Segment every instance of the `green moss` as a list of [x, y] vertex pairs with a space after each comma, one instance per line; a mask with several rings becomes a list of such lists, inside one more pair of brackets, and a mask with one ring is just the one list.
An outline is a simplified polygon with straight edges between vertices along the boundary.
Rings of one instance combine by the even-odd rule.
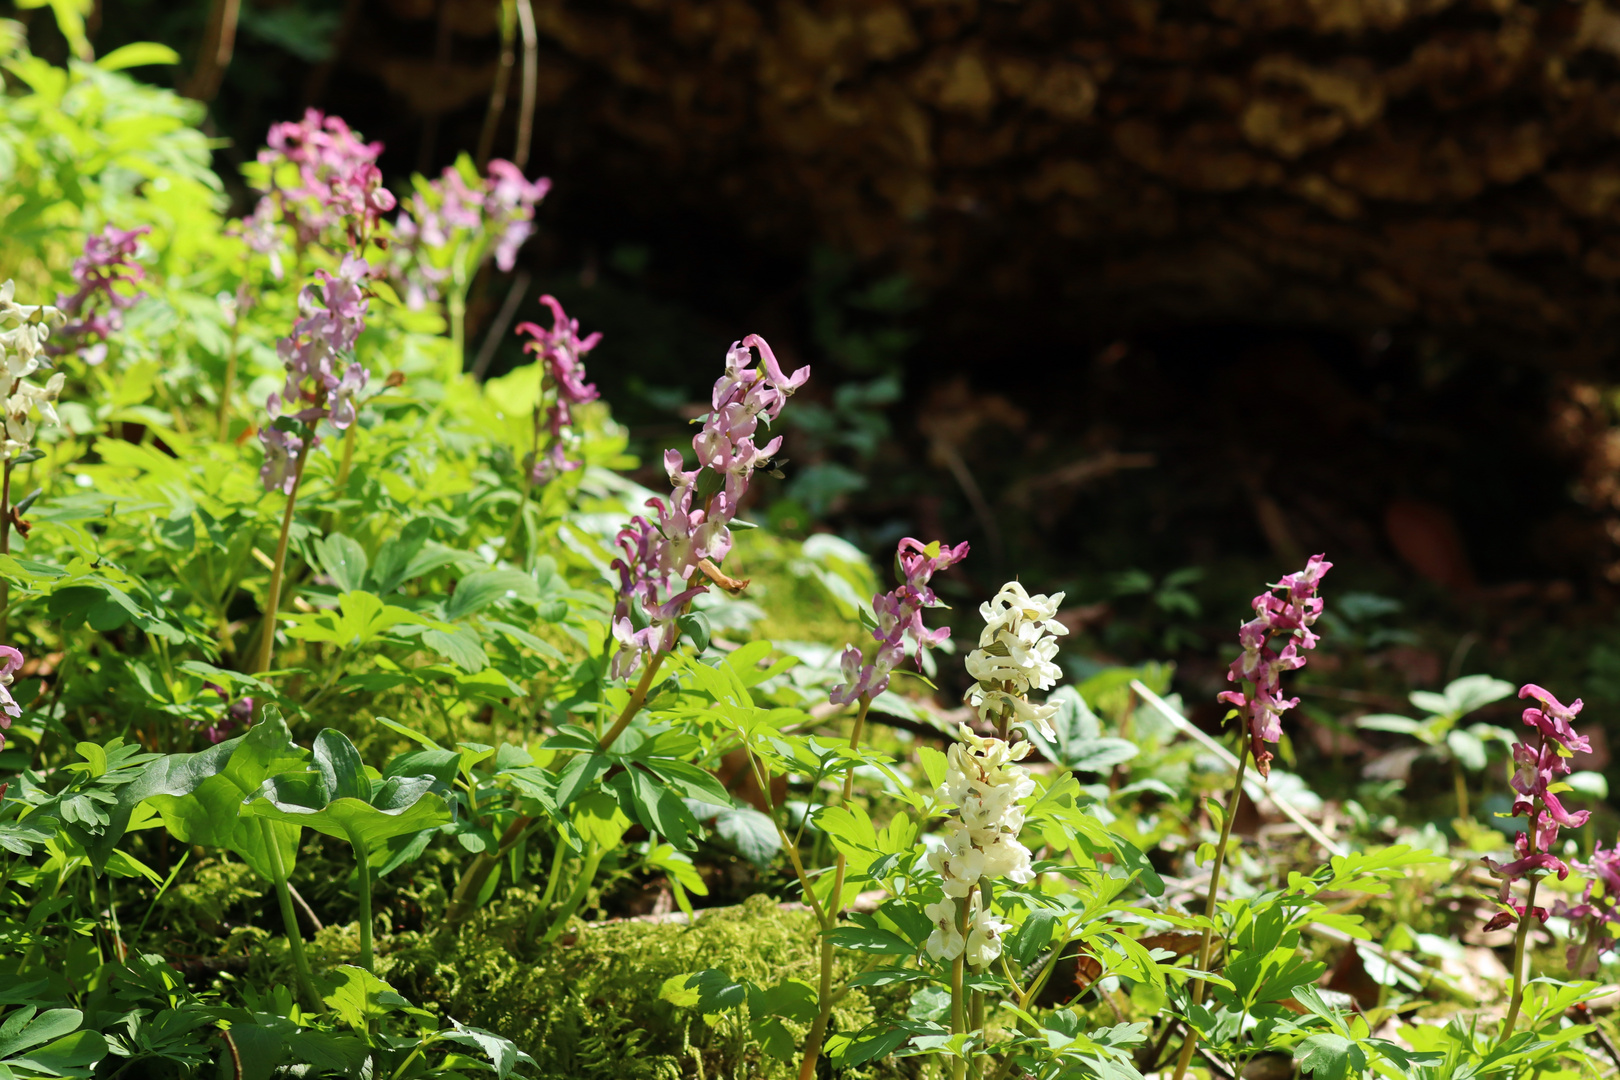
[[[675, 1080], [686, 1077], [788, 1077], [796, 1074], [796, 1064], [773, 1060], [748, 1038], [745, 1019], [736, 1013], [717, 1017], [713, 1027], [693, 1010], [675, 1007], [659, 998], [662, 985], [670, 977], [715, 967], [766, 986], [791, 977], [814, 983], [818, 975], [815, 924], [807, 911], [784, 911], [766, 897], [703, 914], [690, 926], [628, 922], [580, 927], [569, 941], [531, 948], [522, 943], [534, 892], [513, 889], [454, 935], [401, 934], [379, 939], [378, 973], [410, 998], [455, 1019], [507, 1035], [536, 1059], [540, 1077], [572, 1080]], [[321, 966], [352, 961], [357, 945], [352, 927], [328, 927], [315, 940], [312, 958]], [[872, 1020], [874, 1007], [888, 1007], [856, 989], [843, 998], [835, 1010], [832, 1030], [855, 1031]], [[891, 1070], [846, 1073], [849, 1077], [902, 1075]], [[854, 972], [841, 968], [840, 981]]]

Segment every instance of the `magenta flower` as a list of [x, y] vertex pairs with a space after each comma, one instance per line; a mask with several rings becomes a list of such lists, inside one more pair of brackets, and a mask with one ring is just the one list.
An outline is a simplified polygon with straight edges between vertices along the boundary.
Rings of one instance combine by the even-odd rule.
[[[301, 121], [273, 124], [257, 159], [269, 170], [268, 188], [253, 218], [261, 222], [269, 217], [265, 202], [273, 204], [281, 220], [292, 227], [299, 246], [334, 241], [332, 233], [341, 228], [348, 247], [359, 250], [374, 233], [382, 214], [395, 207], [395, 197], [384, 187], [376, 162], [383, 148], [380, 142], [364, 143], [341, 118], [309, 108]], [[287, 172], [296, 171], [296, 181], [284, 182]]]
[[[1567, 707], [1541, 687], [1529, 683], [1520, 689], [1520, 699], [1534, 698], [1541, 706], [1524, 709], [1523, 722], [1536, 731], [1536, 743], [1518, 742], [1512, 749], [1516, 770], [1510, 784], [1516, 795], [1511, 814], [1527, 817], [1527, 828], [1517, 834], [1514, 844], [1515, 859], [1503, 864], [1486, 857], [1485, 864], [1500, 881], [1500, 899], [1518, 914], [1499, 913], [1486, 925], [1495, 929], [1524, 917], [1524, 907], [1513, 903], [1509, 895], [1513, 883], [1539, 873], [1555, 873], [1560, 880], [1566, 879], [1570, 868], [1552, 853], [1561, 829], [1582, 827], [1590, 819], [1590, 811], [1568, 811], [1552, 789], [1559, 776], [1568, 774], [1574, 752], [1590, 750], [1589, 739], [1576, 733], [1571, 723], [1582, 707], [1580, 700]], [[1604, 874], [1616, 869], [1611, 855], [1604, 863]], [[1545, 920], [1545, 909], [1536, 908], [1535, 915]]]
[[1298, 704], [1299, 699], [1282, 697], [1280, 674], [1303, 667], [1307, 659], [1299, 651], [1314, 649], [1319, 637], [1310, 629], [1323, 612], [1323, 600], [1315, 594], [1321, 579], [1332, 565], [1320, 554], [1311, 557], [1305, 569], [1282, 578], [1251, 602], [1257, 617], [1240, 626], [1239, 637], [1242, 652], [1229, 668], [1228, 681], [1250, 684], [1241, 689], [1222, 692], [1217, 699], [1236, 707], [1248, 723], [1251, 750], [1260, 773], [1267, 776], [1273, 755], [1266, 745], [1281, 740], [1281, 715]]
[[78, 288], [71, 296], [58, 295], [56, 306], [68, 320], [55, 336], [63, 343], [46, 346], [47, 354], [58, 355], [77, 349], [87, 364], [96, 365], [105, 360], [108, 339], [123, 327], [123, 313], [147, 294], [135, 287], [144, 277], [146, 270], [133, 260], [141, 238], [151, 231], [149, 225], [125, 231], [108, 224], [100, 233], [87, 236], [83, 254], [73, 262], [72, 275]]
[[1540, 708], [1531, 707], [1524, 710], [1522, 717], [1525, 724], [1537, 728], [1543, 737], [1571, 753], [1592, 751], [1589, 739], [1574, 732], [1572, 722], [1584, 706], [1579, 698], [1570, 706], [1564, 706], [1549, 692], [1533, 684], [1526, 684], [1519, 692], [1520, 699], [1533, 698], [1540, 703]]
[[516, 328], [517, 334], [528, 334], [532, 339], [524, 345], [524, 351], [537, 354], [542, 365], [541, 404], [536, 408], [544, 412], [543, 421], [550, 438], [548, 453], [532, 463], [530, 479], [534, 484], [544, 484], [563, 472], [579, 469], [581, 462], [570, 455], [573, 439], [571, 407], [598, 399], [596, 386], [585, 381], [583, 358], [602, 339], [599, 332], [580, 339], [578, 321], [568, 318], [560, 302], [548, 293], [539, 299], [551, 310], [553, 324], [549, 330], [527, 321]]
[[949, 627], [928, 630], [922, 619], [923, 610], [942, 606], [930, 584], [933, 575], [963, 560], [970, 551], [966, 541], [953, 547], [939, 544], [925, 545], [909, 536], [898, 543], [895, 563], [903, 582], [894, 590], [874, 597], [873, 609], [877, 624], [871, 634], [880, 644], [873, 661], [865, 664], [862, 651], [854, 645], [848, 646], [840, 658], [844, 681], [829, 693], [832, 704], [848, 704], [865, 697], [869, 700], [887, 689], [891, 672], [905, 659], [904, 639], [910, 637], [917, 651], [919, 667], [923, 650], [937, 646], [949, 637]]
[[[725, 373], [714, 385], [711, 410], [693, 441], [699, 468], [687, 471], [679, 450], [666, 450], [665, 464], [673, 489], [669, 499], [649, 498], [652, 521], [637, 515], [617, 536], [623, 557], [611, 563], [620, 576], [621, 589], [613, 620], [613, 633], [621, 647], [612, 664], [616, 677], [635, 671], [643, 658], [673, 648], [677, 633], [675, 622], [691, 599], [708, 589], [691, 581], [700, 570], [712, 578], [731, 547], [729, 524], [736, 515], [754, 469], [765, 463], [781, 444], [777, 438], [760, 447], [754, 445], [759, 424], [776, 421], [791, 394], [809, 378], [808, 366], [785, 376], [766, 341], [752, 334], [729, 349]], [[753, 367], [752, 349], [760, 351], [760, 367]], [[639, 607], [646, 625], [639, 625], [634, 614]], [[552, 308], [560, 323], [562, 309]]]

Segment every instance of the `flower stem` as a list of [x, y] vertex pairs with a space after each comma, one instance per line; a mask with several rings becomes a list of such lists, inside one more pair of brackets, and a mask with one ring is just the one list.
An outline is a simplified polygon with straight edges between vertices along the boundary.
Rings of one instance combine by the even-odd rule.
[[603, 751], [608, 750], [632, 721], [645, 703], [655, 677], [663, 661], [665, 654], [660, 652], [651, 657], [641, 678], [638, 682], [624, 708], [614, 724], [599, 741], [599, 748]]
[[[10, 555], [11, 518], [11, 503], [10, 496], [11, 480], [14, 467], [14, 460], [8, 457], [3, 464], [3, 479], [0, 479], [0, 554]], [[9, 581], [0, 577], [0, 639], [6, 639], [9, 627]]]
[[[1198, 954], [1198, 967], [1200, 971], [1208, 970], [1214, 928], [1213, 923], [1217, 907], [1220, 876], [1234, 819], [1242, 797], [1242, 784], [1249, 758], [1249, 738], [1246, 728], [1240, 730], [1240, 746], [1238, 766], [1225, 810], [1219, 842], [1214, 857], [1205, 908], [1206, 925], [1204, 929]], [[1187, 1033], [1181, 1049], [1173, 1080], [1183, 1080], [1197, 1044], [1197, 1038], [1189, 1020]], [[1201, 978], [1194, 981], [1190, 989], [1190, 999], [1193, 1006], [1202, 1004], [1206, 984]]]
[[[835, 950], [830, 935], [843, 910], [842, 895], [847, 869], [846, 857], [841, 851], [835, 860], [834, 883], [821, 919], [820, 946], [820, 979], [818, 993], [818, 1013], [806, 1038], [798, 1080], [814, 1080], [816, 1066], [825, 1036], [833, 1005], [832, 986]], [[871, 694], [862, 694], [859, 699], [858, 710], [851, 732], [849, 746], [853, 750], [858, 748], [871, 699]], [[841, 801], [847, 803], [852, 797], [854, 774], [852, 765], [845, 777]]]
[[[499, 859], [533, 821], [530, 817], [520, 814], [504, 832], [499, 850], [493, 854], [487, 851], [476, 856], [459, 881], [444, 918], [447, 928], [457, 925], [471, 913], [489, 875], [495, 868]], [[643, 707], [664, 656], [662, 652], [651, 658], [641, 678], [613, 726], [599, 741], [599, 750], [605, 751], [609, 749]]]
[[[964, 988], [965, 958], [965, 944], [968, 932], [968, 914], [971, 892], [968, 896], [957, 898], [957, 929], [963, 943], [963, 951], [953, 959], [951, 970], [951, 1029], [953, 1035], [967, 1031], [967, 1003]], [[952, 1057], [952, 1080], [966, 1080], [967, 1061], [960, 1057]]]
[[1531, 878], [1528, 886], [1524, 912], [1520, 918], [1515, 938], [1512, 977], [1512, 993], [1502, 1032], [1497, 1042], [1498, 1048], [1511, 1036], [1515, 1028], [1523, 1004], [1527, 940], [1534, 909], [1534, 904], [1539, 883], [1539, 878]]
[[269, 670], [273, 661], [276, 626], [291, 528], [299, 486], [307, 459], [309, 448], [307, 440], [299, 452], [294, 468], [292, 489], [287, 498], [267, 593], [257, 659], [253, 672], [260, 673]]

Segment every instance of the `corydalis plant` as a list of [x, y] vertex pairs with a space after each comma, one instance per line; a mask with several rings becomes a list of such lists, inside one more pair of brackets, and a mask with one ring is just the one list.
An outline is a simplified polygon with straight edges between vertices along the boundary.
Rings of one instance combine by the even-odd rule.
[[922, 620], [923, 610], [944, 606], [930, 585], [933, 575], [963, 560], [970, 550], [967, 542], [951, 547], [935, 542], [925, 545], [910, 537], [900, 540], [894, 560], [903, 584], [874, 598], [872, 636], [879, 644], [873, 660], [868, 663], [859, 647], [848, 645], [840, 658], [844, 682], [831, 690], [830, 699], [834, 704], [850, 704], [862, 699], [869, 701], [887, 689], [891, 674], [905, 658], [907, 638], [912, 642], [920, 666], [924, 651], [942, 643], [951, 635], [948, 626], [929, 631]]
[[299, 295], [300, 316], [289, 336], [278, 340], [277, 350], [287, 372], [283, 390], [272, 394], [266, 404], [271, 421], [259, 431], [265, 457], [260, 476], [266, 490], [282, 490], [287, 498], [266, 600], [256, 671], [268, 670], [273, 653], [275, 624], [297, 490], [309, 453], [319, 442], [318, 422], [325, 419], [340, 431], [350, 427], [356, 420], [356, 396], [366, 385], [369, 373], [351, 356], [364, 325], [369, 300], [363, 285], [370, 272], [366, 261], [352, 254], [345, 256], [337, 274], [318, 270], [319, 285], [306, 287]]
[[[1048, 719], [1055, 709], [1028, 702], [1029, 690], [1051, 688], [1062, 674], [1054, 662], [1056, 638], [1067, 631], [1056, 619], [1063, 594], [1031, 595], [1017, 581], [1006, 583], [994, 598], [979, 607], [986, 626], [966, 666], [977, 681], [967, 696], [983, 723], [995, 724], [997, 736], [984, 737], [962, 724], [959, 742], [949, 748], [947, 773], [935, 796], [949, 810], [944, 847], [929, 853], [927, 863], [939, 875], [944, 898], [924, 906], [933, 928], [924, 948], [934, 959], [951, 964], [951, 1028], [953, 1035], [984, 1028], [983, 992], [966, 990], [966, 968], [983, 972], [1000, 956], [1009, 923], [994, 914], [993, 885], [1002, 878], [1022, 885], [1034, 880], [1030, 852], [1018, 839], [1025, 822], [1024, 803], [1036, 788], [1033, 780], [1018, 762], [1028, 755], [1032, 744], [1013, 736], [1014, 728], [1032, 726], [1050, 734]], [[959, 1080], [968, 1064], [958, 1058], [952, 1064]]]
[[[1257, 617], [1241, 625], [1238, 638], [1243, 651], [1229, 667], [1228, 681], [1240, 683], [1241, 689], [1219, 693], [1218, 700], [1236, 707], [1227, 715], [1241, 717], [1245, 727], [1241, 738], [1237, 768], [1222, 817], [1219, 841], [1214, 854], [1204, 913], [1206, 921], [1197, 955], [1199, 971], [1208, 970], [1221, 873], [1233, 823], [1242, 797], [1244, 776], [1251, 754], [1261, 775], [1269, 775], [1269, 762], [1274, 758], [1267, 745], [1279, 741], [1282, 734], [1280, 719], [1283, 712], [1298, 705], [1299, 698], [1282, 698], [1280, 674], [1303, 667], [1306, 661], [1299, 649], [1314, 649], [1319, 637], [1310, 629], [1323, 612], [1323, 600], [1316, 594], [1321, 579], [1332, 565], [1320, 554], [1311, 557], [1304, 570], [1287, 575], [1251, 601]], [[1174, 1080], [1183, 1079], [1197, 1045], [1197, 1038], [1189, 1026], [1174, 1073]], [[1192, 982], [1189, 995], [1191, 1007], [1201, 1006], [1207, 984], [1200, 978]]]
[[492, 242], [495, 265], [504, 273], [513, 270], [519, 248], [532, 235], [535, 208], [550, 190], [550, 179], [528, 180], [516, 165], [500, 158], [489, 162], [487, 176], [479, 178], [466, 158], [445, 169], [438, 180], [418, 179], [416, 192], [402, 207], [394, 228], [390, 273], [401, 284], [405, 302], [415, 310], [442, 296], [441, 287], [447, 282], [464, 291], [466, 280]]
[[281, 275], [279, 254], [283, 246], [279, 225], [291, 226], [298, 250], [315, 243], [361, 251], [374, 232], [382, 214], [396, 207], [395, 196], [384, 187], [376, 161], [382, 150], [381, 142], [366, 143], [340, 118], [309, 109], [300, 121], [273, 124], [257, 159], [266, 172], [261, 198], [252, 215], [243, 221], [243, 234], [251, 249], [271, 256], [276, 277]]
[[[1567, 707], [1549, 692], [1531, 683], [1520, 688], [1519, 698], [1537, 702], [1522, 712], [1523, 723], [1535, 730], [1535, 738], [1514, 744], [1513, 755], [1518, 770], [1510, 783], [1516, 795], [1510, 814], [1527, 817], [1527, 828], [1517, 834], [1514, 844], [1515, 858], [1504, 864], [1488, 858], [1483, 861], [1501, 882], [1498, 898], [1504, 909], [1485, 924], [1488, 931], [1516, 924], [1512, 994], [1501, 1037], [1504, 1041], [1513, 1032], [1523, 1001], [1525, 947], [1532, 920], [1546, 922], [1548, 910], [1534, 905], [1540, 878], [1552, 872], [1561, 880], [1567, 878], [1570, 868], [1552, 852], [1561, 829], [1582, 827], [1590, 817], [1589, 811], [1568, 811], [1557, 796], [1562, 785], [1554, 778], [1570, 773], [1570, 760], [1575, 753], [1592, 751], [1589, 738], [1577, 734], [1572, 725], [1584, 704], [1578, 699]], [[1511, 893], [1514, 883], [1527, 881], [1525, 898], [1521, 903]]]
[[1312, 650], [1320, 639], [1311, 629], [1323, 611], [1323, 600], [1315, 594], [1321, 578], [1332, 565], [1320, 554], [1310, 558], [1304, 570], [1287, 576], [1251, 601], [1256, 617], [1240, 626], [1239, 637], [1242, 653], [1230, 666], [1227, 680], [1243, 684], [1241, 689], [1220, 693], [1218, 700], [1233, 705], [1245, 719], [1249, 734], [1249, 749], [1262, 776], [1269, 775], [1269, 762], [1274, 758], [1267, 745], [1281, 740], [1281, 713], [1298, 705], [1299, 698], [1283, 698], [1280, 677], [1284, 672], [1301, 668], [1307, 663], [1300, 650]]
[[[909, 536], [898, 543], [895, 562], [901, 585], [873, 599], [874, 623], [871, 634], [880, 644], [873, 662], [864, 664], [862, 651], [851, 644], [841, 657], [845, 682], [835, 687], [829, 695], [832, 704], [858, 704], [849, 742], [850, 750], [858, 750], [871, 700], [888, 689], [890, 673], [904, 660], [906, 639], [912, 641], [920, 665], [924, 651], [945, 641], [950, 633], [948, 626], [929, 631], [922, 619], [924, 609], [943, 606], [931, 586], [933, 575], [963, 560], [970, 549], [966, 542], [952, 547], [935, 542], [925, 545]], [[848, 867], [847, 856], [841, 849], [835, 858], [833, 884], [826, 903], [814, 909], [821, 927], [818, 1010], [804, 1044], [800, 1076], [806, 1080], [814, 1074], [834, 1005], [833, 987], [834, 945], [831, 935], [843, 913], [843, 893]], [[845, 773], [841, 799], [847, 806], [853, 794], [854, 770]], [[802, 881], [807, 896], [815, 895], [808, 879]]]
[[[1567, 918], [1585, 928], [1581, 940], [1570, 945], [1566, 955], [1571, 974], [1581, 978], [1588, 978], [1595, 973], [1602, 957], [1620, 945], [1620, 941], [1609, 935], [1606, 928], [1613, 923], [1620, 923], [1620, 909], [1615, 904], [1620, 895], [1620, 842], [1607, 850], [1598, 842], [1588, 863], [1573, 863], [1574, 867], [1589, 876], [1578, 904], [1568, 905], [1561, 899], [1554, 902], [1552, 915]], [[1594, 887], [1602, 884], [1603, 892], [1601, 898], [1593, 898]]]
[[[583, 462], [576, 454], [578, 438], [572, 427], [572, 408], [596, 400], [599, 394], [594, 384], [586, 382], [583, 359], [602, 339], [599, 332], [580, 338], [578, 320], [568, 318], [560, 302], [547, 293], [539, 298], [552, 312], [552, 325], [549, 330], [531, 322], [520, 323], [515, 332], [529, 337], [524, 346], [524, 351], [536, 355], [541, 368], [540, 396], [534, 414], [534, 445], [528, 465], [530, 484], [543, 485], [565, 472], [578, 469]], [[543, 456], [539, 445], [542, 431], [549, 441]]]
[[[14, 301], [14, 283], [9, 280], [0, 285], [0, 328], [12, 323], [9, 329], [0, 329], [0, 358], [7, 380], [5, 396], [6, 418], [6, 437], [3, 448], [7, 478], [15, 460], [30, 449], [37, 428], [33, 417], [36, 409], [45, 422], [53, 425], [59, 423], [54, 407], [64, 383], [64, 375], [59, 372], [51, 376], [43, 388], [28, 381], [37, 371], [48, 367], [47, 342], [54, 328], [61, 327], [67, 319], [57, 307], [42, 305], [21, 305]], [[9, 512], [0, 505], [0, 515]]]
[[[707, 589], [691, 580], [699, 573], [719, 585], [737, 585], [717, 568], [732, 546], [730, 527], [755, 469], [768, 462], [782, 444], [779, 436], [759, 447], [754, 440], [762, 421], [768, 426], [778, 418], [789, 397], [810, 377], [809, 366], [785, 375], [766, 341], [752, 334], [729, 349], [725, 374], [714, 383], [710, 410], [692, 443], [699, 468], [686, 471], [680, 450], [666, 450], [665, 463], [673, 490], [669, 499], [649, 499], [655, 522], [636, 516], [617, 536], [623, 556], [611, 565], [620, 575], [621, 589], [611, 631], [620, 648], [613, 661], [614, 677], [629, 677], [649, 657], [656, 657], [674, 646], [675, 623], [686, 603]], [[754, 367], [753, 350], [759, 350], [760, 366]]]
[[109, 338], [123, 328], [123, 314], [147, 294], [136, 287], [145, 278], [145, 270], [134, 259], [142, 237], [151, 231], [149, 225], [125, 231], [108, 224], [101, 233], [88, 236], [82, 255], [73, 262], [72, 275], [78, 289], [70, 296], [58, 295], [56, 306], [67, 319], [56, 341], [47, 347], [52, 356], [74, 351], [88, 364], [97, 365], [106, 359]]

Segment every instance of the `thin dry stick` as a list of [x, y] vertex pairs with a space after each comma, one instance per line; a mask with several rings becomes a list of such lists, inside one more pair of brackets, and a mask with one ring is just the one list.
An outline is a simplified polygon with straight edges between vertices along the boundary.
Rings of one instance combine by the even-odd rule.
[[208, 36], [199, 54], [197, 67], [183, 92], [185, 96], [203, 102], [211, 101], [218, 93], [224, 74], [232, 59], [240, 11], [240, 0], [215, 0], [210, 15]]
[[[1183, 717], [1158, 695], [1138, 680], [1132, 680], [1130, 686], [1142, 699], [1152, 706], [1179, 731], [1191, 737], [1220, 758], [1231, 769], [1238, 769], [1238, 758], [1225, 747]], [[1276, 806], [1278, 810], [1296, 824], [1312, 839], [1333, 855], [1343, 856], [1348, 854], [1348, 849], [1330, 837], [1305, 815], [1279, 794], [1266, 779], [1251, 775], [1246, 782], [1260, 792]], [[1252, 789], [1249, 794], [1258, 801], [1258, 797]]]
[[476, 164], [480, 174], [484, 171], [492, 154], [494, 141], [500, 118], [503, 112], [511, 74], [515, 61], [514, 43], [516, 32], [516, 15], [515, 0], [501, 0], [501, 50], [484, 122], [478, 144]]
[[508, 293], [480, 348], [472, 368], [472, 374], [475, 380], [483, 382], [496, 351], [527, 290], [532, 279], [528, 271], [520, 269], [515, 276]]
[[524, 47], [524, 58], [520, 110], [513, 159], [514, 164], [521, 170], [525, 168], [530, 153], [537, 84], [538, 62], [538, 42], [535, 19], [531, 0], [517, 0], [517, 14]]

